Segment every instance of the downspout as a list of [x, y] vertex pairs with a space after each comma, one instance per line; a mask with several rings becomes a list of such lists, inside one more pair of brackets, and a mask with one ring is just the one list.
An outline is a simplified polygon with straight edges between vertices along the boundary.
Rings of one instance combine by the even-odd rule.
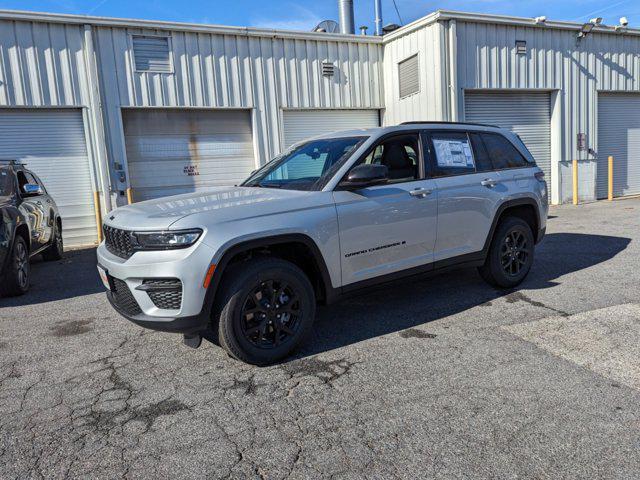
[[[89, 133], [92, 157], [92, 168], [94, 179], [94, 198], [98, 236], [101, 240], [102, 232], [101, 218], [103, 212], [106, 213], [112, 210], [112, 206], [110, 193], [108, 168], [106, 171], [107, 158], [99, 85], [98, 71], [93, 40], [93, 30], [91, 25], [85, 24], [84, 29], [84, 49], [85, 71], [87, 82]], [[104, 201], [103, 209], [99, 204], [101, 197]]]
[[458, 74], [457, 65], [457, 26], [455, 18], [454, 19], [449, 20], [449, 28], [448, 30], [449, 36], [447, 57], [449, 74], [449, 83], [448, 87], [450, 112], [449, 111], [450, 120], [455, 122], [460, 121], [459, 108]]

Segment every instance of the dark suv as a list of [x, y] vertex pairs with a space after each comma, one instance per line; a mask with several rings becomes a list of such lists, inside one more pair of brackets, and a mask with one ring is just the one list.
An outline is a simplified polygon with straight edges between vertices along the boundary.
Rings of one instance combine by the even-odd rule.
[[57, 206], [46, 190], [42, 182], [35, 174], [16, 162], [0, 160], [0, 296], [14, 296], [24, 294], [29, 289], [30, 272], [29, 259], [40, 252], [46, 260], [59, 260], [63, 255], [62, 223]]

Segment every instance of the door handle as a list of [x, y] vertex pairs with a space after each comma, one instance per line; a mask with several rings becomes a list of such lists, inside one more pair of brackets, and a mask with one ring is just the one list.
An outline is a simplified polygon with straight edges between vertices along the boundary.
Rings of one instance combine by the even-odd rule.
[[421, 188], [416, 188], [416, 189], [409, 192], [411, 196], [419, 198], [423, 198], [431, 194], [432, 190]]
[[496, 186], [498, 183], [498, 181], [491, 179], [486, 179], [481, 181], [481, 185], [487, 187], [491, 187], [489, 188]]

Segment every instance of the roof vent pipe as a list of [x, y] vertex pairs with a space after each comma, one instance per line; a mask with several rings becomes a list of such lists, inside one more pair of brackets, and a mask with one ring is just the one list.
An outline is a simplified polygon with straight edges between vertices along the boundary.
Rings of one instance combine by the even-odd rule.
[[381, 0], [374, 0], [375, 25], [375, 35], [379, 36], [382, 35], [382, 15]]
[[339, 16], [340, 32], [343, 34], [355, 34], [354, 17], [353, 0], [338, 0]]

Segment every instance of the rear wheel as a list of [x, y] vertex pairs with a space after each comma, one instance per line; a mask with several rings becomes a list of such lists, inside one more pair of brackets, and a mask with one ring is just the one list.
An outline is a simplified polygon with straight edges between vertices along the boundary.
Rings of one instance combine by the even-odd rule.
[[276, 258], [258, 258], [234, 266], [225, 276], [218, 326], [218, 339], [220, 344], [232, 357], [245, 362], [258, 365], [265, 365], [273, 363], [288, 355], [303, 343], [310, 334], [315, 314], [315, 297], [313, 287], [304, 273], [295, 264]]
[[492, 240], [488, 255], [483, 266], [479, 267], [479, 272], [483, 279], [492, 285], [504, 288], [512, 288], [521, 283], [527, 275], [532, 265], [534, 256], [534, 238], [529, 224], [519, 217], [507, 217], [500, 222]]
[[7, 296], [16, 296], [24, 294], [28, 291], [30, 279], [30, 274], [29, 253], [26, 243], [22, 237], [17, 235], [14, 242], [6, 268], [6, 272], [0, 282], [0, 295]]
[[52, 261], [59, 260], [63, 258], [63, 241], [61, 228], [60, 224], [56, 222], [54, 229], [51, 245], [42, 253], [44, 260], [48, 261]]

